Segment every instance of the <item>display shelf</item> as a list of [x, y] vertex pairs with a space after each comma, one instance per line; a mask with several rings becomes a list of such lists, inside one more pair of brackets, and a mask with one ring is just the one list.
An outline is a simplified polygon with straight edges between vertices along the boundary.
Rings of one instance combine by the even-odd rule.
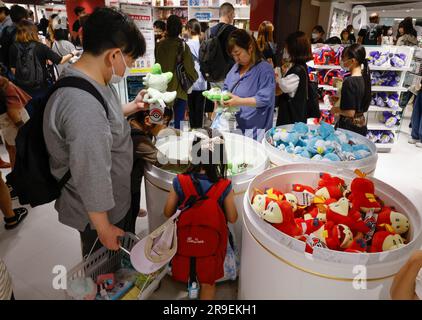
[[383, 143], [375, 143], [375, 145], [377, 149], [378, 152], [390, 152], [395, 144], [396, 143], [381, 144]]
[[[388, 107], [382, 107], [371, 105], [368, 110], [368, 112], [382, 112], [386, 111], [390, 112], [394, 112], [395, 111]], [[401, 108], [396, 112], [401, 112], [402, 110], [402, 108]]]
[[320, 102], [319, 104], [320, 110], [330, 110], [331, 108], [331, 106], [329, 106], [325, 103], [324, 102]]
[[338, 91], [338, 89], [339, 88], [328, 85], [318, 85], [319, 88], [321, 88], [326, 91]]
[[400, 68], [389, 66], [375, 66], [369, 65], [369, 69], [372, 71], [393, 71], [402, 72], [406, 72], [411, 70], [411, 67]]
[[367, 125], [368, 130], [386, 131], [395, 131], [393, 132], [399, 131], [400, 127], [398, 126], [391, 127], [387, 127], [384, 123], [376, 122], [369, 121]]
[[381, 86], [372, 86], [371, 89], [372, 92], [404, 92], [408, 91], [408, 89], [404, 87], [399, 87]]

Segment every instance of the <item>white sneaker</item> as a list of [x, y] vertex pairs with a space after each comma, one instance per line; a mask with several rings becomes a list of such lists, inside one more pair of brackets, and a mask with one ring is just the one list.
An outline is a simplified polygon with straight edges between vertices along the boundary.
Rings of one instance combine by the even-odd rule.
[[415, 145], [417, 146], [415, 147], [422, 148], [422, 142], [417, 142]]
[[409, 144], [415, 144], [420, 141], [416, 139], [415, 139], [411, 137], [410, 137], [408, 141]]

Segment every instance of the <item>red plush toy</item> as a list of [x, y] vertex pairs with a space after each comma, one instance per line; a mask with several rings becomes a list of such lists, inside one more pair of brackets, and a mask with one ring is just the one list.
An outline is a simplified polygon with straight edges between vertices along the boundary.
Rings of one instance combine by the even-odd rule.
[[316, 196], [324, 198], [326, 200], [330, 199], [334, 199], [339, 200], [343, 195], [345, 188], [345, 181], [337, 177], [333, 177], [326, 173], [322, 174], [318, 184], [319, 189], [315, 194]]
[[349, 248], [345, 250], [345, 252], [354, 253], [360, 253], [367, 252], [368, 246], [367, 248], [367, 244], [365, 240], [361, 238], [354, 240]]
[[329, 204], [327, 212], [327, 221], [331, 221], [337, 224], [342, 224], [347, 226], [354, 232], [359, 232], [366, 233], [371, 230], [365, 225], [364, 221], [362, 221], [360, 213], [355, 210], [350, 209], [349, 200], [346, 198], [342, 198], [335, 203]]
[[299, 205], [302, 206], [308, 206], [313, 204], [315, 196], [315, 191], [312, 187], [300, 184], [294, 184], [293, 187], [292, 194], [296, 196]]
[[[270, 203], [267, 209], [263, 214], [263, 218], [271, 223], [275, 228], [284, 233], [290, 236], [294, 237], [299, 236], [302, 234], [300, 229], [295, 222], [294, 218], [294, 214], [291, 205], [288, 201], [278, 201]], [[274, 217], [278, 217], [278, 219], [271, 219], [271, 221], [267, 220], [268, 216]]]
[[324, 222], [323, 222], [317, 218], [311, 219], [306, 220], [302, 218], [299, 218], [294, 220], [296, 224], [300, 229], [302, 234], [310, 235], [312, 233], [316, 231], [324, 225]]
[[311, 209], [313, 210], [309, 210], [307, 214], [306, 212], [303, 217], [305, 221], [310, 220], [317, 219], [322, 222], [326, 222], [327, 220], [326, 216], [326, 212], [320, 211], [318, 206], [316, 206]]
[[387, 251], [397, 249], [402, 247], [405, 246], [404, 242], [405, 242], [403, 238], [399, 235], [388, 231], [380, 231], [375, 233], [373, 238], [372, 240], [372, 244], [370, 250], [371, 254], [372, 253]]
[[284, 197], [284, 194], [280, 191], [276, 189], [272, 188], [266, 190], [266, 195], [267, 195], [269, 199], [277, 201], [282, 201]]
[[349, 196], [349, 200], [351, 201], [353, 209], [366, 213], [372, 210], [375, 212], [379, 212], [381, 209], [381, 204], [376, 200], [375, 193], [375, 187], [373, 182], [365, 177], [365, 175], [358, 170], [355, 171], [359, 177], [355, 178], [352, 182], [350, 187], [351, 193]]
[[402, 214], [394, 211], [389, 207], [384, 207], [378, 216], [377, 223], [377, 230], [384, 230], [392, 232], [399, 234], [403, 234], [408, 232], [410, 226], [408, 218]]
[[328, 222], [312, 234], [318, 238], [324, 243], [326, 244], [329, 249], [335, 250], [339, 250], [346, 249], [350, 247], [353, 241], [353, 234], [349, 227], [345, 225], [341, 224], [337, 225], [332, 222]]

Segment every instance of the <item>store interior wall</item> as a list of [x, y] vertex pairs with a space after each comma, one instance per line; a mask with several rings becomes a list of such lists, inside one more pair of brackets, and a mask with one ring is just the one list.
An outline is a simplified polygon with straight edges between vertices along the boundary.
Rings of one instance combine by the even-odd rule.
[[300, 22], [299, 29], [307, 34], [311, 34], [312, 32], [313, 27], [318, 24], [318, 20], [320, 12], [320, 7], [315, 5], [314, 5], [312, 0], [302, 0], [301, 7], [301, 16]]
[[78, 6], [80, 6], [84, 7], [87, 13], [91, 13], [93, 12], [95, 8], [105, 6], [105, 0], [74, 0], [70, 1], [66, 1], [66, 8], [68, 16], [69, 25], [72, 26], [77, 17], [74, 13], [74, 8]]
[[264, 21], [271, 21], [274, 25], [274, 12], [275, 0], [250, 0], [250, 31], [258, 31], [260, 24]]

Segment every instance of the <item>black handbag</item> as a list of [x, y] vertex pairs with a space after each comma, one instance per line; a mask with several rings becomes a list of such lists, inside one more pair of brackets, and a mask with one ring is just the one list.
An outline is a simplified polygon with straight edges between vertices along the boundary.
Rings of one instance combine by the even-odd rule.
[[196, 80], [191, 79], [187, 73], [184, 64], [183, 56], [185, 49], [185, 43], [186, 42], [182, 41], [182, 50], [179, 50], [178, 55], [177, 53], [176, 74], [177, 78], [182, 87], [183, 90], [188, 93], [194, 84]]
[[320, 118], [321, 114], [319, 104], [319, 92], [318, 83], [313, 81], [310, 81], [309, 78], [306, 68], [304, 68], [305, 70], [307, 86], [307, 105], [306, 112], [307, 118]]

